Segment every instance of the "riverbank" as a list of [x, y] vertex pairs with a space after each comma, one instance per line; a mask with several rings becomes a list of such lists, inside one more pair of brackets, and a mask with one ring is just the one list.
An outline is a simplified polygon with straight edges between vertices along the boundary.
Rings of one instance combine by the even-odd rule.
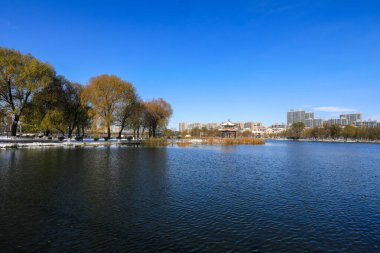
[[261, 145], [265, 144], [265, 140], [261, 138], [204, 138], [200, 139], [183, 139], [176, 141], [181, 145], [183, 145], [187, 143], [193, 144], [214, 145]]
[[172, 145], [176, 145], [181, 147], [195, 145], [261, 145], [265, 144], [265, 139], [249, 138], [239, 138], [235, 139], [231, 138], [214, 138], [192, 139], [176, 139], [156, 138], [141, 140], [112, 139], [107, 141], [103, 140], [94, 141], [93, 139], [84, 139], [83, 141], [67, 140], [60, 141], [56, 139], [52, 140], [45, 139], [13, 138], [9, 138], [5, 139], [0, 139], [0, 149], [20, 148], [35, 147], [89, 147], [112, 146], [125, 145], [136, 146], [140, 145], [148, 147], [156, 147]]
[[345, 139], [296, 139], [296, 140], [284, 138], [267, 138], [267, 140], [282, 141], [290, 141], [309, 142], [317, 142], [336, 143], [363, 143], [380, 144], [380, 140], [363, 140]]
[[83, 141], [69, 140], [65, 140], [61, 141], [54, 139], [55, 140], [41, 139], [30, 139], [24, 138], [26, 139], [16, 138], [9, 138], [5, 139], [0, 139], [0, 149], [20, 148], [35, 147], [96, 147], [101, 146], [124, 145], [130, 145], [135, 146], [139, 145], [143, 142], [139, 140], [123, 140], [113, 139], [106, 141], [100, 140], [102, 141], [95, 141], [92, 139], [84, 139]]

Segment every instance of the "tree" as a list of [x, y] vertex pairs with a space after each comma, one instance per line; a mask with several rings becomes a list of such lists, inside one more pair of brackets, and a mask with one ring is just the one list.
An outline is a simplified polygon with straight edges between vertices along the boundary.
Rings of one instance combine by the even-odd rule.
[[47, 136], [53, 130], [61, 132], [63, 134], [68, 133], [69, 137], [71, 137], [74, 130], [80, 128], [88, 121], [87, 110], [81, 103], [80, 99], [83, 88], [80, 84], [71, 82], [62, 76], [56, 76], [52, 82], [33, 97], [24, 119], [28, 129], [36, 131], [42, 129]]
[[244, 130], [242, 134], [243, 137], [251, 137], [252, 135], [252, 131], [248, 130]]
[[80, 135], [80, 129], [88, 125], [88, 121], [89, 121], [87, 112], [89, 108], [81, 103], [81, 96], [83, 92], [83, 87], [79, 84], [70, 82], [63, 78], [62, 82], [62, 91], [63, 89], [62, 95], [60, 99], [61, 104], [64, 118], [65, 126], [67, 130], [68, 136], [71, 137], [75, 129], [77, 129], [77, 135]]
[[55, 127], [55, 123], [57, 123], [59, 119], [54, 119], [59, 115], [63, 115], [57, 108], [61, 109], [60, 101], [59, 100], [62, 93], [61, 82], [59, 82], [60, 78], [59, 77], [55, 77], [52, 82], [51, 82], [40, 91], [34, 95], [28, 105], [25, 109], [25, 113], [22, 119], [23, 123], [25, 129], [29, 131], [38, 131], [43, 130], [47, 136], [52, 130], [62, 131], [62, 126]]
[[131, 109], [131, 114], [129, 118], [127, 120], [127, 126], [132, 129], [133, 129], [134, 133], [134, 137], [140, 137], [140, 131], [142, 127], [142, 135], [144, 134], [144, 130], [146, 126], [145, 116], [146, 114], [146, 109], [143, 102], [139, 100], [137, 100], [133, 105]]
[[2, 127], [1, 126], [1, 131], [4, 132], [8, 130], [6, 129], [9, 129], [10, 124], [9, 119], [10, 121], [10, 118], [7, 112], [4, 108], [0, 108], [0, 122], [2, 123], [0, 123]]
[[140, 106], [140, 99], [139, 99], [133, 86], [130, 83], [129, 87], [127, 84], [123, 92], [121, 99], [117, 105], [117, 107], [115, 111], [115, 122], [120, 128], [118, 134], [118, 138], [121, 138], [122, 132], [127, 125], [128, 124], [128, 120], [136, 110], [134, 110], [135, 108]]
[[63, 111], [58, 108], [54, 108], [56, 109], [49, 110], [44, 117], [40, 124], [42, 128], [46, 130], [45, 133], [49, 134], [51, 130], [55, 130], [60, 132], [60, 133], [64, 134], [65, 132], [66, 127], [65, 126], [64, 115]]
[[305, 127], [305, 124], [302, 122], [296, 122], [298, 123], [293, 123], [291, 127], [290, 132], [288, 137], [289, 137], [293, 139], [298, 139], [300, 138], [303, 131]]
[[149, 129], [149, 136], [152, 137], [156, 137], [158, 127], [166, 127], [168, 123], [168, 121], [171, 116], [173, 112], [171, 106], [169, 106], [171, 105], [161, 98], [157, 99], [155, 99], [145, 102], [144, 105], [146, 109], [145, 117], [145, 121]]
[[97, 76], [90, 79], [89, 85], [84, 88], [82, 95], [82, 101], [91, 108], [94, 119], [94, 124], [100, 123], [107, 128], [107, 137], [110, 138], [111, 136], [111, 126], [114, 121], [115, 117], [115, 113], [117, 109], [118, 104], [120, 104], [125, 97], [125, 91], [131, 89], [131, 84], [125, 81], [114, 75], [103, 75]]
[[11, 115], [13, 119], [12, 123], [11, 132], [12, 137], [16, 135], [18, 123], [22, 115], [24, 110], [33, 96], [40, 91], [51, 82], [55, 74], [54, 70], [48, 63], [43, 63], [35, 58], [31, 54], [24, 55], [17, 51], [10, 49], [0, 48], [0, 103], [1, 107], [6, 109]]
[[175, 134], [176, 133], [172, 130], [167, 128], [167, 129], [164, 130], [163, 133], [165, 137], [169, 137], [170, 138], [174, 136]]
[[200, 137], [201, 133], [201, 129], [199, 127], [195, 127], [191, 129], [190, 134], [192, 136], [196, 137]]
[[340, 125], [336, 124], [330, 124], [328, 130], [329, 128], [330, 137], [334, 139], [336, 139], [339, 135], [341, 133], [341, 129]]
[[351, 125], [347, 125], [347, 127], [346, 125], [342, 132], [342, 136], [346, 139], [350, 138], [354, 138], [356, 134], [356, 127], [355, 127]]

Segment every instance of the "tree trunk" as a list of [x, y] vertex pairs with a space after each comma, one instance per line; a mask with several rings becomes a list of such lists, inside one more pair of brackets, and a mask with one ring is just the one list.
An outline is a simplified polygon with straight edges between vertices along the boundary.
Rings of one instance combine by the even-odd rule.
[[11, 132], [11, 136], [16, 136], [17, 133], [17, 129], [19, 120], [19, 116], [17, 115], [16, 114], [12, 123]]
[[152, 127], [152, 136], [155, 137], [156, 137], [156, 132], [157, 126], [155, 125], [153, 126]]
[[68, 138], [72, 138], [72, 134], [73, 130], [70, 126], [68, 132]]
[[124, 128], [122, 125], [121, 128], [119, 132], [118, 133], [118, 138], [121, 139], [122, 132]]
[[110, 126], [107, 126], [107, 138], [110, 139], [111, 137], [111, 131]]

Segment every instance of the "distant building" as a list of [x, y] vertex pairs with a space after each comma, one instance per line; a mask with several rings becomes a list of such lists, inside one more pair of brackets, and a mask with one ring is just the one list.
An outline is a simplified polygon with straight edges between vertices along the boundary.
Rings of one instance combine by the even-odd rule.
[[265, 128], [261, 122], [245, 122], [244, 125], [244, 129], [246, 129], [252, 131], [259, 131]]
[[288, 126], [284, 123], [275, 123], [271, 125], [267, 128], [281, 128], [286, 129], [287, 127]]
[[313, 122], [314, 124], [313, 120], [315, 119], [305, 119], [305, 127], [312, 128], [313, 126]]
[[347, 124], [347, 120], [345, 119], [332, 118], [327, 120], [326, 119], [326, 124], [331, 125], [345, 125]]
[[294, 120], [294, 110], [292, 109], [288, 112], [287, 113], [287, 125], [289, 125], [293, 124]]
[[313, 119], [313, 127], [322, 127], [324, 123], [324, 120], [322, 119]]
[[[325, 121], [321, 119], [315, 119], [314, 114], [314, 112], [306, 112], [303, 110], [294, 111], [292, 108], [291, 110], [287, 112], [287, 125], [290, 126], [295, 123], [301, 122], [305, 124], [305, 127], [311, 128], [315, 127], [319, 127], [323, 126], [324, 123], [332, 125], [335, 124], [344, 126], [349, 125], [355, 125], [355, 122], [360, 121], [362, 121], [362, 114], [360, 113], [345, 114], [341, 114], [339, 118], [333, 118], [326, 121]], [[366, 124], [368, 123], [364, 123], [362, 124]]]
[[179, 131], [182, 132], [186, 131], [187, 129], [187, 123], [183, 122], [180, 122], [179, 125]]
[[324, 122], [324, 120], [323, 119], [319, 119], [309, 118], [310, 119], [305, 119], [305, 127], [309, 128], [318, 127], [322, 127]]
[[286, 130], [287, 129], [287, 125], [284, 123], [276, 123], [269, 126], [269, 127], [265, 129], [265, 133], [268, 134], [275, 134], [280, 133]]
[[340, 119], [345, 120], [344, 122], [348, 125], [354, 124], [356, 121], [360, 121], [362, 120], [362, 116], [361, 113], [354, 113], [352, 114], [342, 114], [340, 115]]
[[202, 123], [190, 123], [192, 124], [188, 124], [187, 129], [187, 130], [191, 130], [196, 128], [200, 129], [205, 125]]
[[292, 124], [301, 122], [305, 124], [306, 124], [306, 119], [314, 119], [314, 113], [312, 112], [306, 112], [303, 110], [294, 111], [292, 108], [288, 113], [287, 111], [287, 122], [288, 126], [292, 125]]
[[374, 127], [380, 127], [380, 122], [378, 122], [374, 120], [369, 120], [367, 121], [356, 121], [354, 125], [357, 127], [367, 127], [371, 128]]
[[305, 112], [305, 120], [315, 119], [314, 118], [314, 112]]
[[233, 123], [236, 125], [237, 129], [241, 131], [242, 129], [243, 131], [245, 123], [243, 122], [235, 122], [237, 123]]
[[218, 129], [220, 125], [219, 123], [209, 123], [205, 124], [207, 129], [211, 130], [212, 129]]
[[[179, 130], [180, 132], [187, 131], [191, 131], [191, 130], [196, 128], [201, 129], [205, 127], [209, 130], [216, 129], [220, 129], [221, 123], [211, 122], [213, 123], [199, 123], [201, 122], [195, 123], [190, 123], [180, 122], [179, 125]], [[265, 128], [261, 122], [234, 122], [234, 127], [238, 130], [236, 131], [242, 132], [247, 130], [252, 131], [263, 131], [266, 129]]]
[[362, 117], [361, 113], [355, 113], [351, 114], [341, 114], [339, 118], [333, 118], [326, 121], [327, 124], [331, 125], [335, 124], [343, 126], [352, 125], [356, 125], [356, 121], [357, 122], [361, 121]]

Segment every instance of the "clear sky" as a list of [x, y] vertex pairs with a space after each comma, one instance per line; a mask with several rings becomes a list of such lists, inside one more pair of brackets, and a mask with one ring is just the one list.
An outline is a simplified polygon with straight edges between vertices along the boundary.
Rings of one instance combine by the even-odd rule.
[[169, 127], [178, 127], [178, 122], [217, 122], [229, 119], [233, 121], [260, 121], [267, 125], [276, 122], [286, 122], [286, 110], [302, 108], [316, 112], [317, 116], [328, 118], [342, 111], [361, 111], [365, 118], [380, 118], [380, 0], [298, 0], [290, 1], [282, 0], [178, 1], [146, 1], [142, 0], [126, 1], [63, 1], [1, 0], [0, 5], [0, 46], [14, 48], [34, 56], [53, 65], [58, 73], [73, 81], [86, 84], [90, 77], [104, 73], [117, 75], [133, 83], [143, 99], [162, 97], [172, 105], [174, 112]]

